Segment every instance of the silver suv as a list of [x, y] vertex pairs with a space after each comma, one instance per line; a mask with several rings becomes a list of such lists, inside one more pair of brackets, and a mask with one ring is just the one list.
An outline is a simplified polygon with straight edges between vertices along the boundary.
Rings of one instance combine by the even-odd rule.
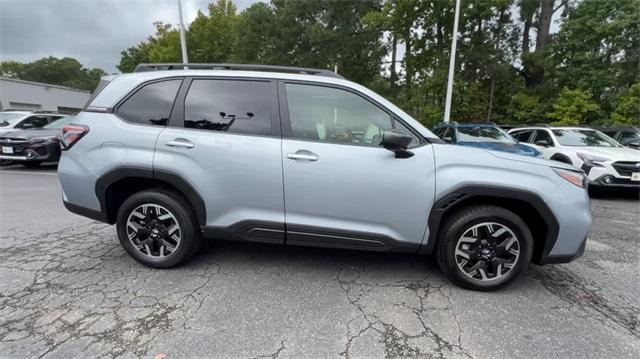
[[197, 251], [202, 238], [307, 246], [425, 254], [433, 254], [445, 274], [460, 287], [490, 291], [505, 286], [525, 271], [530, 262], [539, 264], [569, 262], [583, 253], [591, 218], [585, 175], [570, 165], [502, 152], [446, 144], [395, 105], [369, 90], [325, 70], [282, 67], [219, 64], [189, 65], [141, 65], [135, 73], [104, 78], [86, 108], [63, 131], [61, 142], [63, 154], [58, 168], [65, 205], [70, 211], [114, 225], [123, 248], [136, 260], [151, 267], [168, 268], [184, 262]]

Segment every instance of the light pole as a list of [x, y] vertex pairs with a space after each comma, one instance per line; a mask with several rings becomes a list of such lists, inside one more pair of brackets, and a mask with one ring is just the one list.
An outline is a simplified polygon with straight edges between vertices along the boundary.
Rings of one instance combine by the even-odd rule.
[[450, 119], [451, 106], [452, 96], [453, 82], [455, 66], [456, 49], [457, 41], [458, 28], [460, 5], [460, 0], [456, 0], [456, 3], [454, 19], [454, 25], [452, 37], [452, 41], [449, 67], [447, 89], [445, 107], [444, 118], [444, 122], [448, 123]]
[[187, 48], [186, 45], [185, 32], [183, 20], [181, 1], [179, 0], [178, 1], [178, 7], [180, 26], [180, 36], [182, 55], [182, 61], [184, 65], [184, 69], [188, 69], [189, 68], [185, 65], [189, 63], [188, 62]]

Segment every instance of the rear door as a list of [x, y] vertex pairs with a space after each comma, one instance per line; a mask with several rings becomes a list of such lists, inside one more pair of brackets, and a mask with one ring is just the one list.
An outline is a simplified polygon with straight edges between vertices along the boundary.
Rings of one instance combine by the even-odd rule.
[[178, 95], [168, 128], [164, 129], [158, 138], [154, 163], [154, 172], [157, 177], [165, 175], [178, 176], [190, 185], [201, 196], [206, 208], [206, 230], [211, 237], [232, 238], [238, 234], [248, 240], [282, 243], [284, 239], [284, 211], [280, 125], [278, 116], [276, 83], [265, 79], [199, 78], [186, 78]]
[[434, 195], [434, 163], [432, 147], [415, 136], [411, 150], [415, 156], [408, 158], [395, 158], [394, 154], [380, 146], [383, 130], [398, 129], [411, 134], [411, 130], [404, 125], [392, 114], [362, 95], [346, 89], [322, 85], [292, 82], [281, 83], [280, 90], [283, 120], [283, 165], [287, 234], [287, 244], [382, 250], [405, 250], [418, 249], [425, 232], [429, 211]]

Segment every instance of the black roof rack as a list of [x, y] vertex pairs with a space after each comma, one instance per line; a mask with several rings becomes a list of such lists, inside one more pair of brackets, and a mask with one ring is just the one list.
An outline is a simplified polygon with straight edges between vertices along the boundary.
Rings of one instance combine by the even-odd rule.
[[179, 63], [160, 63], [156, 64], [148, 63], [144, 63], [137, 66], [134, 72], [143, 72], [165, 70], [201, 69], [208, 70], [231, 70], [254, 71], [266, 71], [277, 72], [294, 73], [310, 75], [316, 75], [343, 79], [343, 77], [329, 70], [298, 67], [267, 65], [241, 64], [219, 63], [189, 63], [185, 64]]

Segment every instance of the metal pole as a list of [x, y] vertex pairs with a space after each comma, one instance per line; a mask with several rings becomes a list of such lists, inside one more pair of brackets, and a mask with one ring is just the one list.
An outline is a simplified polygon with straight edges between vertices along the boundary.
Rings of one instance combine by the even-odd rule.
[[452, 96], [453, 83], [455, 64], [456, 51], [458, 28], [460, 5], [460, 0], [456, 0], [453, 35], [452, 36], [452, 41], [450, 59], [448, 78], [446, 98], [445, 106], [444, 121], [448, 123], [450, 119], [451, 106]]
[[185, 34], [182, 11], [181, 2], [182, 1], [178, 0], [179, 22], [180, 20], [180, 36], [182, 55], [182, 61], [184, 65], [185, 63], [184, 69], [188, 69], [189, 68], [185, 65], [188, 64], [188, 59], [186, 43]]

